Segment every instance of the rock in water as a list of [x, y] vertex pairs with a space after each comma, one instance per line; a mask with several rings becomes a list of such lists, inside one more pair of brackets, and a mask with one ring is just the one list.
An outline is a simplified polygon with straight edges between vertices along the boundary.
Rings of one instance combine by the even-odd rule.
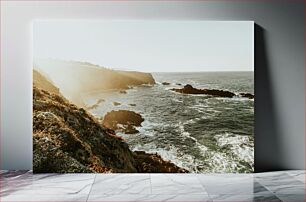
[[189, 84], [187, 84], [181, 89], [170, 89], [173, 91], [178, 92], [184, 94], [202, 94], [209, 95], [217, 97], [226, 97], [231, 98], [235, 96], [235, 94], [229, 91], [220, 90], [212, 89], [198, 89], [193, 87]]
[[106, 102], [105, 101], [104, 99], [98, 99], [100, 100], [96, 100], [98, 101], [94, 104], [85, 108], [87, 108], [87, 110], [91, 110], [97, 108], [102, 102]]
[[102, 123], [106, 127], [116, 131], [119, 131], [128, 134], [134, 134], [139, 132], [135, 127], [141, 126], [141, 124], [144, 120], [141, 115], [135, 112], [127, 110], [120, 110], [116, 111], [112, 111], [107, 113], [104, 117]]
[[240, 93], [240, 96], [243, 97], [251, 99], [254, 99], [254, 95], [250, 93]]
[[118, 102], [113, 102], [114, 107], [115, 106], [118, 106], [122, 104]]
[[170, 85], [170, 83], [168, 82], [162, 82], [163, 85]]
[[120, 90], [119, 93], [122, 94], [126, 94], [128, 93], [124, 90]]

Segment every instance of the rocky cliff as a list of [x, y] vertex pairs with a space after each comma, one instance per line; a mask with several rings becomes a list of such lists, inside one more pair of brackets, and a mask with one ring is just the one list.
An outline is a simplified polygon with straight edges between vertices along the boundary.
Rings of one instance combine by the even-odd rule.
[[[134, 152], [130, 150], [128, 144], [121, 138], [117, 136], [113, 130], [104, 127], [90, 114], [85, 110], [71, 103], [56, 91], [49, 93], [49, 89], [57, 89], [50, 81], [47, 85], [42, 85], [48, 81], [41, 75], [35, 73], [34, 77], [33, 96], [33, 170], [37, 173], [55, 172], [59, 173], [82, 172], [127, 172], [131, 173], [136, 172], [188, 172], [188, 171], [178, 167], [172, 163], [164, 160], [156, 154], [150, 154], [143, 152]], [[39, 76], [39, 81], [36, 76]]]

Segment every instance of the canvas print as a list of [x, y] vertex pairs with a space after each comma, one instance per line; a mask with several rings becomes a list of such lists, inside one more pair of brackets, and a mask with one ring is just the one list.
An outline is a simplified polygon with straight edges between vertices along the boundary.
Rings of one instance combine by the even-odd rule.
[[33, 74], [33, 172], [38, 173], [193, 173], [248, 173], [254, 171], [254, 23], [250, 21], [159, 21], [137, 20], [131, 21], [109, 20], [94, 21], [86, 20], [40, 20], [33, 22], [33, 45], [34, 51]]

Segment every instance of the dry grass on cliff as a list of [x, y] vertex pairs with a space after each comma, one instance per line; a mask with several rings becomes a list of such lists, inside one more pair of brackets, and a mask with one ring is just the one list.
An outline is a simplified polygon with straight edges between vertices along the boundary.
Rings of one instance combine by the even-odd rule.
[[71, 173], [90, 172], [113, 173], [120, 172], [124, 173], [143, 172], [189, 172], [178, 167], [172, 163], [164, 160], [157, 154], [148, 154], [144, 152], [132, 152], [127, 144], [121, 137], [117, 136], [113, 130], [104, 127], [90, 114], [87, 111], [72, 104], [62, 96], [54, 93], [51, 93], [33, 86], [33, 162], [34, 172], [44, 172]]

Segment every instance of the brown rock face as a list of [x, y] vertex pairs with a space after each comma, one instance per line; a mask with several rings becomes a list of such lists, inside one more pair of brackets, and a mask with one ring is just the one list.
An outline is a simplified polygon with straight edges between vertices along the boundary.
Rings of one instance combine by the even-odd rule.
[[57, 172], [61, 173], [70, 172], [97, 172], [100, 170], [115, 172], [137, 172], [134, 166], [134, 160], [132, 152], [129, 149], [128, 145], [124, 142], [111, 131], [105, 129], [89, 114], [83, 109], [71, 104], [62, 97], [34, 87], [33, 92], [33, 140], [34, 158], [33, 162], [34, 172]]
[[122, 132], [128, 134], [134, 134], [139, 132], [135, 127], [141, 126], [141, 124], [144, 120], [141, 115], [135, 112], [127, 110], [120, 110], [116, 111], [112, 111], [107, 113], [104, 117], [102, 123], [104, 126], [113, 130]]
[[235, 94], [231, 92], [227, 91], [212, 89], [201, 89], [193, 88], [190, 84], [186, 84], [182, 89], [170, 89], [173, 91], [185, 94], [202, 94], [209, 95], [217, 97], [226, 97], [231, 98], [235, 96]]

